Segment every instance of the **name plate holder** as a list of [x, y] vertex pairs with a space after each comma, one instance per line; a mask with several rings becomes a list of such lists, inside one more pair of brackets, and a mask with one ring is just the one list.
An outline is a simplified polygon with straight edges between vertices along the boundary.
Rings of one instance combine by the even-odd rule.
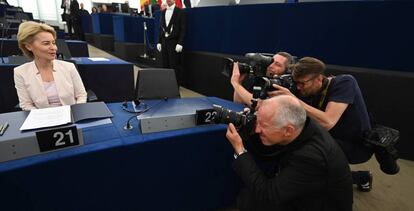
[[84, 145], [82, 129], [78, 128], [74, 125], [68, 125], [70, 126], [56, 127], [50, 128], [45, 130], [37, 131], [30, 131], [23, 133], [24, 135], [13, 137], [15, 138], [0, 141], [0, 162], [3, 162], [27, 157], [35, 155], [42, 154], [54, 151], [66, 149]]

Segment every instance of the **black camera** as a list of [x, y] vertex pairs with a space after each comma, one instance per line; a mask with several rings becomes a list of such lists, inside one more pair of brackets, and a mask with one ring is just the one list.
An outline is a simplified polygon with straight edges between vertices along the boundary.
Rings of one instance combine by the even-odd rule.
[[239, 130], [244, 130], [251, 125], [254, 125], [256, 118], [255, 114], [249, 111], [249, 112], [242, 113], [233, 111], [229, 109], [224, 108], [221, 106], [217, 105], [213, 105], [213, 108], [216, 113], [211, 121], [216, 124], [227, 124], [231, 123], [235, 125], [235, 127]]
[[271, 159], [283, 152], [283, 147], [278, 145], [266, 146], [260, 141], [258, 141], [259, 137], [255, 132], [256, 121], [256, 117], [254, 108], [253, 108], [247, 112], [242, 113], [233, 111], [222, 107], [218, 105], [213, 105], [213, 109], [214, 109], [216, 113], [210, 123], [219, 124], [227, 124], [231, 123], [234, 124], [241, 138], [242, 138], [244, 147], [250, 152], [261, 159]]
[[395, 129], [382, 125], [375, 124], [370, 131], [364, 131], [364, 144], [374, 149], [376, 159], [380, 165], [380, 169], [385, 173], [391, 175], [397, 174], [400, 170], [399, 166], [396, 161], [398, 158], [398, 153], [395, 147], [399, 139], [400, 135], [399, 131]]
[[[273, 63], [273, 57], [264, 55], [265, 54], [257, 53], [248, 53], [244, 55], [246, 56], [245, 57], [248, 61], [248, 63], [244, 63], [240, 62], [238, 63], [240, 72], [242, 74], [247, 73], [259, 77], [266, 76], [266, 71], [268, 66]], [[223, 74], [229, 77], [232, 75], [233, 65], [235, 61], [233, 59], [229, 58], [225, 58], [225, 63], [223, 66]]]
[[262, 77], [257, 77], [254, 79], [253, 94], [253, 98], [260, 99], [265, 99], [268, 97], [266, 92], [273, 91], [276, 89], [272, 85], [275, 84], [284, 87], [290, 90], [293, 94], [297, 94], [296, 85], [291, 74], [283, 74], [285, 75], [281, 75], [274, 78]]

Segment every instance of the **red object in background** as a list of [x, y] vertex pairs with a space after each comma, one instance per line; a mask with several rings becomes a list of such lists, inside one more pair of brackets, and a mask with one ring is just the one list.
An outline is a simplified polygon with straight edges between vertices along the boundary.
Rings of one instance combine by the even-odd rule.
[[182, 1], [180, 0], [175, 0], [175, 3], [177, 7], [182, 8]]

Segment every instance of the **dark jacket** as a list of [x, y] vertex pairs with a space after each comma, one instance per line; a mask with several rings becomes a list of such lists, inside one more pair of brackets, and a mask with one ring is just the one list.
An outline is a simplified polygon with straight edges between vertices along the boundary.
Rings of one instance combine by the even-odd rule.
[[297, 139], [280, 149], [280, 153], [274, 157], [278, 162], [276, 173], [272, 176], [267, 176], [257, 165], [251, 153], [247, 152], [238, 157], [234, 163], [234, 168], [237, 173], [242, 179], [247, 188], [241, 192], [239, 196], [238, 205], [241, 210], [277, 210], [338, 211], [352, 211], [353, 196], [352, 181], [349, 166], [344, 154], [329, 133], [323, 129], [312, 120], [308, 119], [302, 132]]
[[[181, 9], [176, 6], [174, 9], [170, 22], [168, 26], [166, 25], [165, 16], [166, 10], [161, 11], [160, 28], [159, 39], [158, 43], [162, 43], [163, 39], [169, 40], [173, 40], [177, 41], [177, 44], [183, 45], [186, 27], [186, 16], [185, 11]], [[166, 31], [170, 34], [167, 38], [164, 36]]]
[[80, 12], [79, 6], [79, 2], [78, 4], [77, 0], [72, 0], [70, 6], [70, 15], [74, 18], [79, 18], [80, 15], [79, 10]]
[[70, 13], [70, 17], [68, 17], [66, 13], [66, 9], [65, 0], [62, 0], [61, 3], [61, 8], [63, 9], [63, 13], [61, 14], [63, 22], [64, 21], [68, 21], [68, 18], [74, 19], [78, 20], [80, 15], [79, 12], [79, 2], [78, 4], [77, 0], [71, 0], [70, 3], [70, 9], [69, 7]]

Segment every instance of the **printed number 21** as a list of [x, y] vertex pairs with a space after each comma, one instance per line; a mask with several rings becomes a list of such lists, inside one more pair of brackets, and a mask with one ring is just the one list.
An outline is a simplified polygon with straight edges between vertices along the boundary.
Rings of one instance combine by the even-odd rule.
[[69, 139], [70, 143], [74, 143], [73, 134], [72, 135], [72, 130], [70, 130], [64, 134], [63, 132], [57, 132], [53, 134], [53, 138], [57, 138], [59, 139], [55, 142], [55, 146], [61, 146], [66, 144], [67, 143], [63, 141], [65, 135], [69, 136]]

